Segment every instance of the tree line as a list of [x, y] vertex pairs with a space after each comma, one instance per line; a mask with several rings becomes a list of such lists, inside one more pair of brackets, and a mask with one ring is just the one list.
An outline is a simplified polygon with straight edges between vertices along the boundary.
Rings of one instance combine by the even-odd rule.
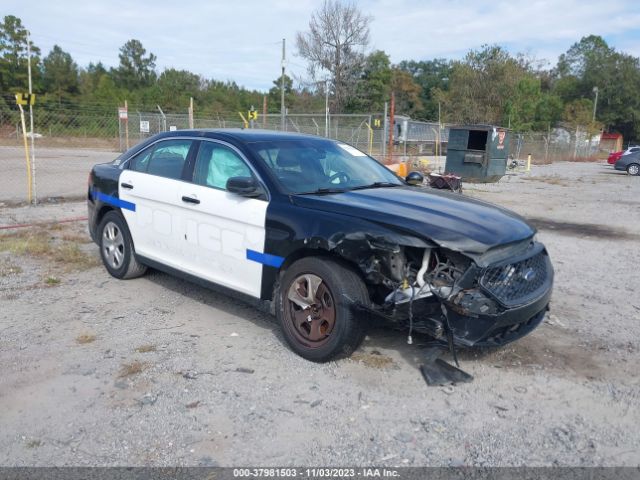
[[[291, 113], [324, 112], [325, 93], [329, 93], [331, 113], [356, 113], [381, 112], [393, 93], [396, 112], [416, 119], [460, 123], [485, 123], [503, 125], [518, 131], [544, 131], [562, 122], [570, 126], [586, 126], [594, 131], [601, 129], [622, 133], [628, 140], [640, 137], [640, 62], [637, 57], [618, 51], [599, 36], [591, 35], [580, 39], [564, 53], [552, 67], [527, 55], [510, 53], [500, 45], [487, 45], [470, 51], [461, 59], [404, 60], [394, 65], [385, 51], [369, 49], [369, 26], [372, 19], [352, 4], [336, 0], [327, 0], [312, 14], [307, 30], [297, 34], [296, 53], [308, 63], [305, 78], [285, 78], [285, 105]], [[265, 94], [270, 114], [280, 111], [280, 78], [275, 79], [269, 92], [247, 89], [234, 82], [208, 79], [188, 71], [171, 68], [158, 72], [156, 65], [157, 58], [136, 39], [130, 39], [119, 49], [119, 65], [108, 67], [99, 62], [80, 67], [61, 46], [56, 45], [44, 56], [36, 44], [30, 44], [34, 90], [38, 95], [39, 109], [82, 109], [88, 112], [112, 112], [126, 100], [140, 109], [154, 109], [158, 104], [167, 112], [184, 112], [192, 97], [201, 115], [246, 111], [252, 104], [260, 111]], [[27, 89], [27, 30], [19, 18], [7, 14], [0, 25], [0, 113], [11, 108], [13, 93]], [[594, 119], [596, 88], [598, 97]]]

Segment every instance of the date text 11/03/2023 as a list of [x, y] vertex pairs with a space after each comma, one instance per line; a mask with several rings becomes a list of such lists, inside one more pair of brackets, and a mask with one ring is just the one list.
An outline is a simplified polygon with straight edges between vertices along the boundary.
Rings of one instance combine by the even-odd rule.
[[380, 468], [254, 468], [250, 469], [234, 469], [233, 474], [234, 478], [253, 478], [257, 477], [268, 478], [288, 477], [291, 478], [311, 478], [309, 479], [322, 478], [399, 478], [399, 473], [396, 469]]
[[233, 468], [233, 474], [234, 478], [250, 478], [254, 477], [271, 478], [285, 477], [294, 478], [381, 478], [399, 478], [400, 474], [397, 470], [386, 468], [380, 468], [368, 467], [366, 468]]

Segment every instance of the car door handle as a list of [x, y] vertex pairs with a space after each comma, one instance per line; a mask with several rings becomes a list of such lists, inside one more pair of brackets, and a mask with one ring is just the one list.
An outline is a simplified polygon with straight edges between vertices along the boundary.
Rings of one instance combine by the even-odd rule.
[[187, 196], [182, 196], [182, 201], [188, 203], [195, 204], [199, 204], [200, 202], [201, 201], [196, 198]]
[[134, 188], [133, 185], [132, 185], [128, 183], [122, 183], [120, 184], [122, 188], [128, 189], [132, 189]]

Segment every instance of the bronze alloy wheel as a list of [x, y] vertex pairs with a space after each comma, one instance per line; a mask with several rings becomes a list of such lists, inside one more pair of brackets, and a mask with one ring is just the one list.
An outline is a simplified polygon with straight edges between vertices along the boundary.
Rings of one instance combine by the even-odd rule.
[[284, 310], [285, 318], [287, 324], [297, 341], [310, 348], [318, 348], [327, 343], [335, 326], [336, 318], [336, 308], [332, 294], [327, 285], [319, 276], [307, 272], [296, 277], [290, 286], [287, 295], [287, 306]]

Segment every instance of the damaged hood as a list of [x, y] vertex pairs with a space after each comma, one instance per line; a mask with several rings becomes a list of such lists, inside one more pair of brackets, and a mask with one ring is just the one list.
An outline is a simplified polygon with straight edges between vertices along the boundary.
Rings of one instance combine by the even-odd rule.
[[497, 206], [457, 194], [419, 187], [392, 187], [349, 191], [341, 193], [309, 195], [292, 195], [292, 202], [300, 207], [356, 217], [431, 240], [443, 247], [463, 252], [482, 254], [495, 247], [528, 239], [534, 235], [535, 229], [517, 214]]

